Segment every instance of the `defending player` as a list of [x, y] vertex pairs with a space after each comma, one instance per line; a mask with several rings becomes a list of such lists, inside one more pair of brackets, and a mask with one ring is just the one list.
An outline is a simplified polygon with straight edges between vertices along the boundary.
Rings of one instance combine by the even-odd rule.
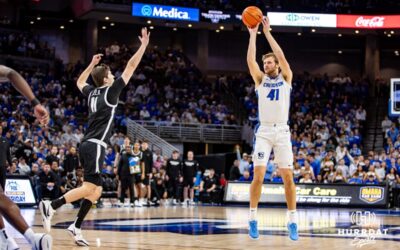
[[[89, 244], [83, 237], [81, 231], [81, 225], [92, 205], [102, 195], [102, 180], [100, 175], [101, 167], [105, 158], [105, 151], [109, 142], [113, 128], [114, 115], [118, 104], [119, 95], [124, 87], [128, 84], [130, 79], [141, 60], [149, 41], [150, 33], [148, 33], [146, 28], [142, 28], [140, 39], [141, 45], [137, 51], [128, 62], [126, 67], [121, 76], [116, 81], [108, 66], [103, 64], [98, 65], [101, 59], [101, 53], [93, 56], [92, 62], [81, 74], [77, 82], [78, 87], [84, 95], [88, 97], [89, 114], [87, 130], [79, 148], [80, 160], [84, 170], [84, 181], [82, 186], [72, 190], [58, 199], [51, 201], [44, 201], [40, 203], [40, 210], [42, 215], [44, 228], [49, 232], [51, 228], [51, 219], [56, 210], [64, 204], [73, 202], [82, 198], [83, 200], [75, 222], [69, 226], [68, 231], [74, 238], [76, 244], [80, 246], [89, 246]], [[90, 73], [96, 86], [92, 86], [86, 83]]]

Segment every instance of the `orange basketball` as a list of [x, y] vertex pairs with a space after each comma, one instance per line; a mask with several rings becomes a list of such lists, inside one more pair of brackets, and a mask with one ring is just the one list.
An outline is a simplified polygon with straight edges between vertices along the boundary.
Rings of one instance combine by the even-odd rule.
[[250, 28], [253, 28], [262, 21], [263, 15], [262, 11], [257, 7], [255, 6], [250, 6], [246, 8], [245, 8], [243, 12], [242, 13], [242, 20], [245, 25]]

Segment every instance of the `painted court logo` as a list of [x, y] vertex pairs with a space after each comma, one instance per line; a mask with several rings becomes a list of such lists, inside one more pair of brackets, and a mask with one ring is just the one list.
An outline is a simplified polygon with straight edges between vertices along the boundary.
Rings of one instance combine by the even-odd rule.
[[346, 229], [342, 228], [343, 229], [338, 229], [338, 235], [350, 237], [354, 237], [350, 244], [352, 246], [361, 247], [365, 245], [374, 244], [376, 243], [375, 239], [382, 236], [388, 234], [388, 229], [381, 229], [381, 226], [377, 218], [375, 213], [368, 211], [357, 211], [352, 213], [350, 217], [352, 226]]
[[363, 187], [360, 189], [360, 193], [359, 195], [360, 199], [370, 204], [376, 203], [384, 199], [384, 188], [382, 187]]

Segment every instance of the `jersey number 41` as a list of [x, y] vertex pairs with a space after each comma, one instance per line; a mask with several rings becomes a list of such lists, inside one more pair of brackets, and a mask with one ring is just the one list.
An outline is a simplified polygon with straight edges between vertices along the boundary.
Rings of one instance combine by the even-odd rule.
[[271, 90], [267, 96], [267, 99], [268, 97], [271, 101], [275, 101], [274, 100], [276, 101], [279, 100], [279, 89], [271, 89]]

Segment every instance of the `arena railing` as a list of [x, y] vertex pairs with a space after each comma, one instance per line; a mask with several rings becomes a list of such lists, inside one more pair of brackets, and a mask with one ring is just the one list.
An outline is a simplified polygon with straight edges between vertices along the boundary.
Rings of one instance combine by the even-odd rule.
[[167, 141], [176, 142], [192, 142], [215, 143], [225, 143], [227, 144], [240, 142], [242, 139], [242, 126], [232, 125], [199, 124], [187, 123], [178, 123], [162, 121], [153, 121], [135, 120], [136, 123], [141, 125], [148, 130]]

